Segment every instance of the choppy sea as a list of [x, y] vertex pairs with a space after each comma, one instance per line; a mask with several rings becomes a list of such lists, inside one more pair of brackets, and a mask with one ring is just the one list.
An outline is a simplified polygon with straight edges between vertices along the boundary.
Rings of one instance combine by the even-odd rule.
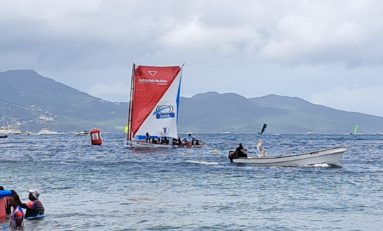
[[[27, 201], [28, 189], [39, 189], [41, 202], [45, 205], [47, 217], [39, 221], [25, 221], [25, 230], [230, 230], [383, 230], [383, 135], [264, 135], [262, 138], [269, 155], [294, 154], [340, 146], [348, 148], [339, 167], [318, 166], [314, 167], [259, 167], [248, 165], [231, 164], [227, 158], [228, 151], [235, 148], [240, 141], [250, 152], [254, 152], [257, 135], [239, 134], [194, 134], [207, 143], [206, 147], [195, 149], [178, 149], [150, 151], [134, 151], [124, 147], [124, 134], [103, 134], [103, 146], [91, 146], [89, 136], [77, 136], [70, 134], [43, 136], [11, 136], [5, 139], [0, 139], [0, 184], [7, 189], [15, 189], [23, 201]], [[0, 229], [7, 230], [8, 222], [1, 222]]]

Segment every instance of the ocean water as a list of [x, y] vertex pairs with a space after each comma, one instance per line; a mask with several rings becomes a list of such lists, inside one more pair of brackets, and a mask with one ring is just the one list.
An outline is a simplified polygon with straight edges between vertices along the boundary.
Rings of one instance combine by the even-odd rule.
[[[11, 136], [6, 139], [0, 139], [0, 184], [9, 189], [15, 189], [23, 201], [27, 201], [28, 189], [35, 188], [40, 191], [40, 199], [45, 205], [47, 217], [39, 221], [25, 221], [25, 230], [230, 230], [383, 230], [383, 135], [266, 135], [262, 137], [269, 155], [278, 155], [318, 150], [329, 147], [342, 146], [348, 148], [339, 167], [318, 166], [314, 167], [259, 167], [248, 165], [231, 164], [227, 158], [227, 152], [241, 142], [248, 148], [250, 152], [254, 152], [257, 135], [222, 134], [212, 134], [196, 135], [208, 144], [204, 148], [148, 151], [133, 151], [124, 147], [124, 134], [103, 134], [104, 142], [103, 146], [91, 146], [89, 137], [66, 134], [46, 136]], [[7, 222], [1, 222], [0, 229], [7, 230]]]

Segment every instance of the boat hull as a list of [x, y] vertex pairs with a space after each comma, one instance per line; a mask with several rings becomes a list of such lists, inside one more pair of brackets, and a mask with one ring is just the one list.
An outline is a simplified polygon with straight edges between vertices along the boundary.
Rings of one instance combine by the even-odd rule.
[[194, 145], [183, 144], [181, 145], [173, 145], [174, 148], [185, 148], [187, 149], [192, 148], [190, 149], [197, 148], [201, 148], [205, 146], [204, 144]]
[[140, 149], [144, 149], [148, 148], [155, 149], [160, 148], [158, 149], [165, 148], [199, 148], [204, 146], [203, 144], [197, 145], [190, 145], [184, 144], [180, 145], [166, 144], [160, 144], [150, 143], [143, 141], [128, 141], [127, 146], [133, 148]]
[[231, 159], [233, 163], [252, 164], [263, 166], [305, 166], [319, 164], [338, 165], [343, 156], [344, 152], [346, 152], [347, 148], [335, 148], [331, 149], [323, 150], [302, 154], [296, 155], [292, 155], [277, 157], [265, 157], [261, 158], [255, 157], [251, 157], [239, 158]]
[[150, 143], [143, 141], [128, 141], [127, 146], [133, 148], [139, 148], [137, 149], [144, 148], [150, 148], [155, 149], [160, 148], [158, 149], [165, 148], [173, 148], [173, 145], [169, 144], [160, 144]]

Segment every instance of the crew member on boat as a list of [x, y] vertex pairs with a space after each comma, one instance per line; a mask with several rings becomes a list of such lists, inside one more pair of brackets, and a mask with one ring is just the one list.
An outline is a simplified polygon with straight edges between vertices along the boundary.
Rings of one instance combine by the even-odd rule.
[[186, 138], [184, 138], [184, 141], [187, 146], [188, 145], [192, 145], [193, 139], [194, 139], [191, 134], [190, 132]]
[[162, 137], [161, 140], [161, 144], [169, 144], [169, 139], [165, 136], [166, 137]]
[[243, 147], [242, 143], [239, 143], [239, 146], [235, 149], [237, 150], [229, 152], [229, 156], [228, 156], [231, 162], [233, 162], [233, 158], [234, 159], [241, 157], [247, 157], [246, 151], [247, 153], [247, 151], [248, 150]]
[[259, 150], [259, 154], [258, 157], [260, 158], [265, 157], [267, 153], [263, 145], [263, 142], [260, 140], [258, 140], [256, 144], [256, 148]]
[[183, 139], [184, 143], [189, 146], [194, 145], [200, 145], [200, 140], [199, 140], [194, 137], [193, 137], [191, 133], [189, 133], [187, 137]]
[[176, 138], [173, 138], [172, 140], [172, 144], [175, 145], [182, 145], [182, 142], [180, 137]]
[[236, 155], [236, 157], [247, 157], [247, 149], [244, 148], [242, 144], [243, 143], [239, 143], [239, 145], [236, 149], [235, 151]]

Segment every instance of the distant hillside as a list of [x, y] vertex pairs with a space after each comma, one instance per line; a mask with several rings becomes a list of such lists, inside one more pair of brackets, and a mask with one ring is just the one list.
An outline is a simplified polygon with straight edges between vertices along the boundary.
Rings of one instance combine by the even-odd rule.
[[183, 99], [183, 103], [180, 112], [180, 122], [181, 128], [185, 131], [216, 132], [258, 132], [264, 123], [268, 123], [267, 132], [276, 133], [304, 133], [312, 131], [318, 133], [350, 133], [354, 125], [358, 124], [362, 132], [368, 133], [383, 132], [383, 118], [359, 113], [341, 111], [327, 107], [310, 103], [300, 98], [272, 95], [261, 97], [248, 99], [239, 95], [230, 93], [224, 94], [209, 92], [210, 93], [199, 94], [192, 97]]
[[[103, 100], [84, 93], [48, 78], [43, 77], [31, 70], [17, 70], [13, 71], [0, 72], [0, 115], [3, 119], [2, 123], [12, 124], [19, 123], [22, 129], [27, 130], [36, 131], [44, 127], [48, 127], [60, 131], [88, 130], [94, 126], [109, 130], [113, 129], [114, 125], [122, 125], [126, 122], [127, 108], [120, 105]], [[46, 122], [41, 117], [49, 117], [54, 119], [50, 122]]]
[[285, 127], [287, 128], [294, 124], [294, 129], [298, 132], [303, 132], [308, 129], [316, 132], [325, 133], [329, 132], [336, 133], [347, 133], [351, 132], [354, 125], [358, 125], [362, 128], [362, 132], [368, 133], [383, 132], [383, 118], [381, 117], [352, 112], [347, 112], [311, 103], [299, 98], [273, 95], [261, 97], [249, 99], [258, 105], [263, 106], [268, 106], [274, 108], [284, 109], [288, 111], [283, 120], [278, 117], [270, 117], [270, 121], [274, 122], [276, 126], [281, 128]]
[[[311, 131], [319, 133], [347, 133], [351, 132], [353, 125], [357, 124], [364, 133], [383, 132], [383, 118], [359, 113], [346, 112], [319, 105], [312, 104], [300, 98], [272, 95], [248, 99], [242, 96], [231, 93], [221, 94], [212, 92], [195, 95], [190, 98], [181, 98], [179, 125], [180, 132], [232, 132], [253, 133], [258, 132], [264, 123], [268, 124], [267, 133], [305, 133]], [[122, 131], [122, 127], [127, 120], [128, 103], [113, 103], [92, 96], [40, 75], [31, 70], [15, 70], [13, 71], [0, 72], [0, 126], [9, 124], [18, 125], [22, 130], [37, 131], [44, 127], [50, 128], [59, 131], [73, 131], [88, 130], [93, 127], [98, 127], [104, 131]], [[43, 122], [46, 117], [53, 118], [53, 121]]]
[[263, 123], [264, 121], [259, 119], [264, 117], [281, 115], [285, 113], [285, 110], [276, 108], [265, 108], [256, 104], [242, 96], [231, 93], [221, 94], [210, 92], [196, 95], [191, 98], [183, 98], [181, 102], [182, 106], [180, 109], [180, 128], [185, 131], [214, 132], [223, 132], [227, 131], [234, 132], [256, 132]]

